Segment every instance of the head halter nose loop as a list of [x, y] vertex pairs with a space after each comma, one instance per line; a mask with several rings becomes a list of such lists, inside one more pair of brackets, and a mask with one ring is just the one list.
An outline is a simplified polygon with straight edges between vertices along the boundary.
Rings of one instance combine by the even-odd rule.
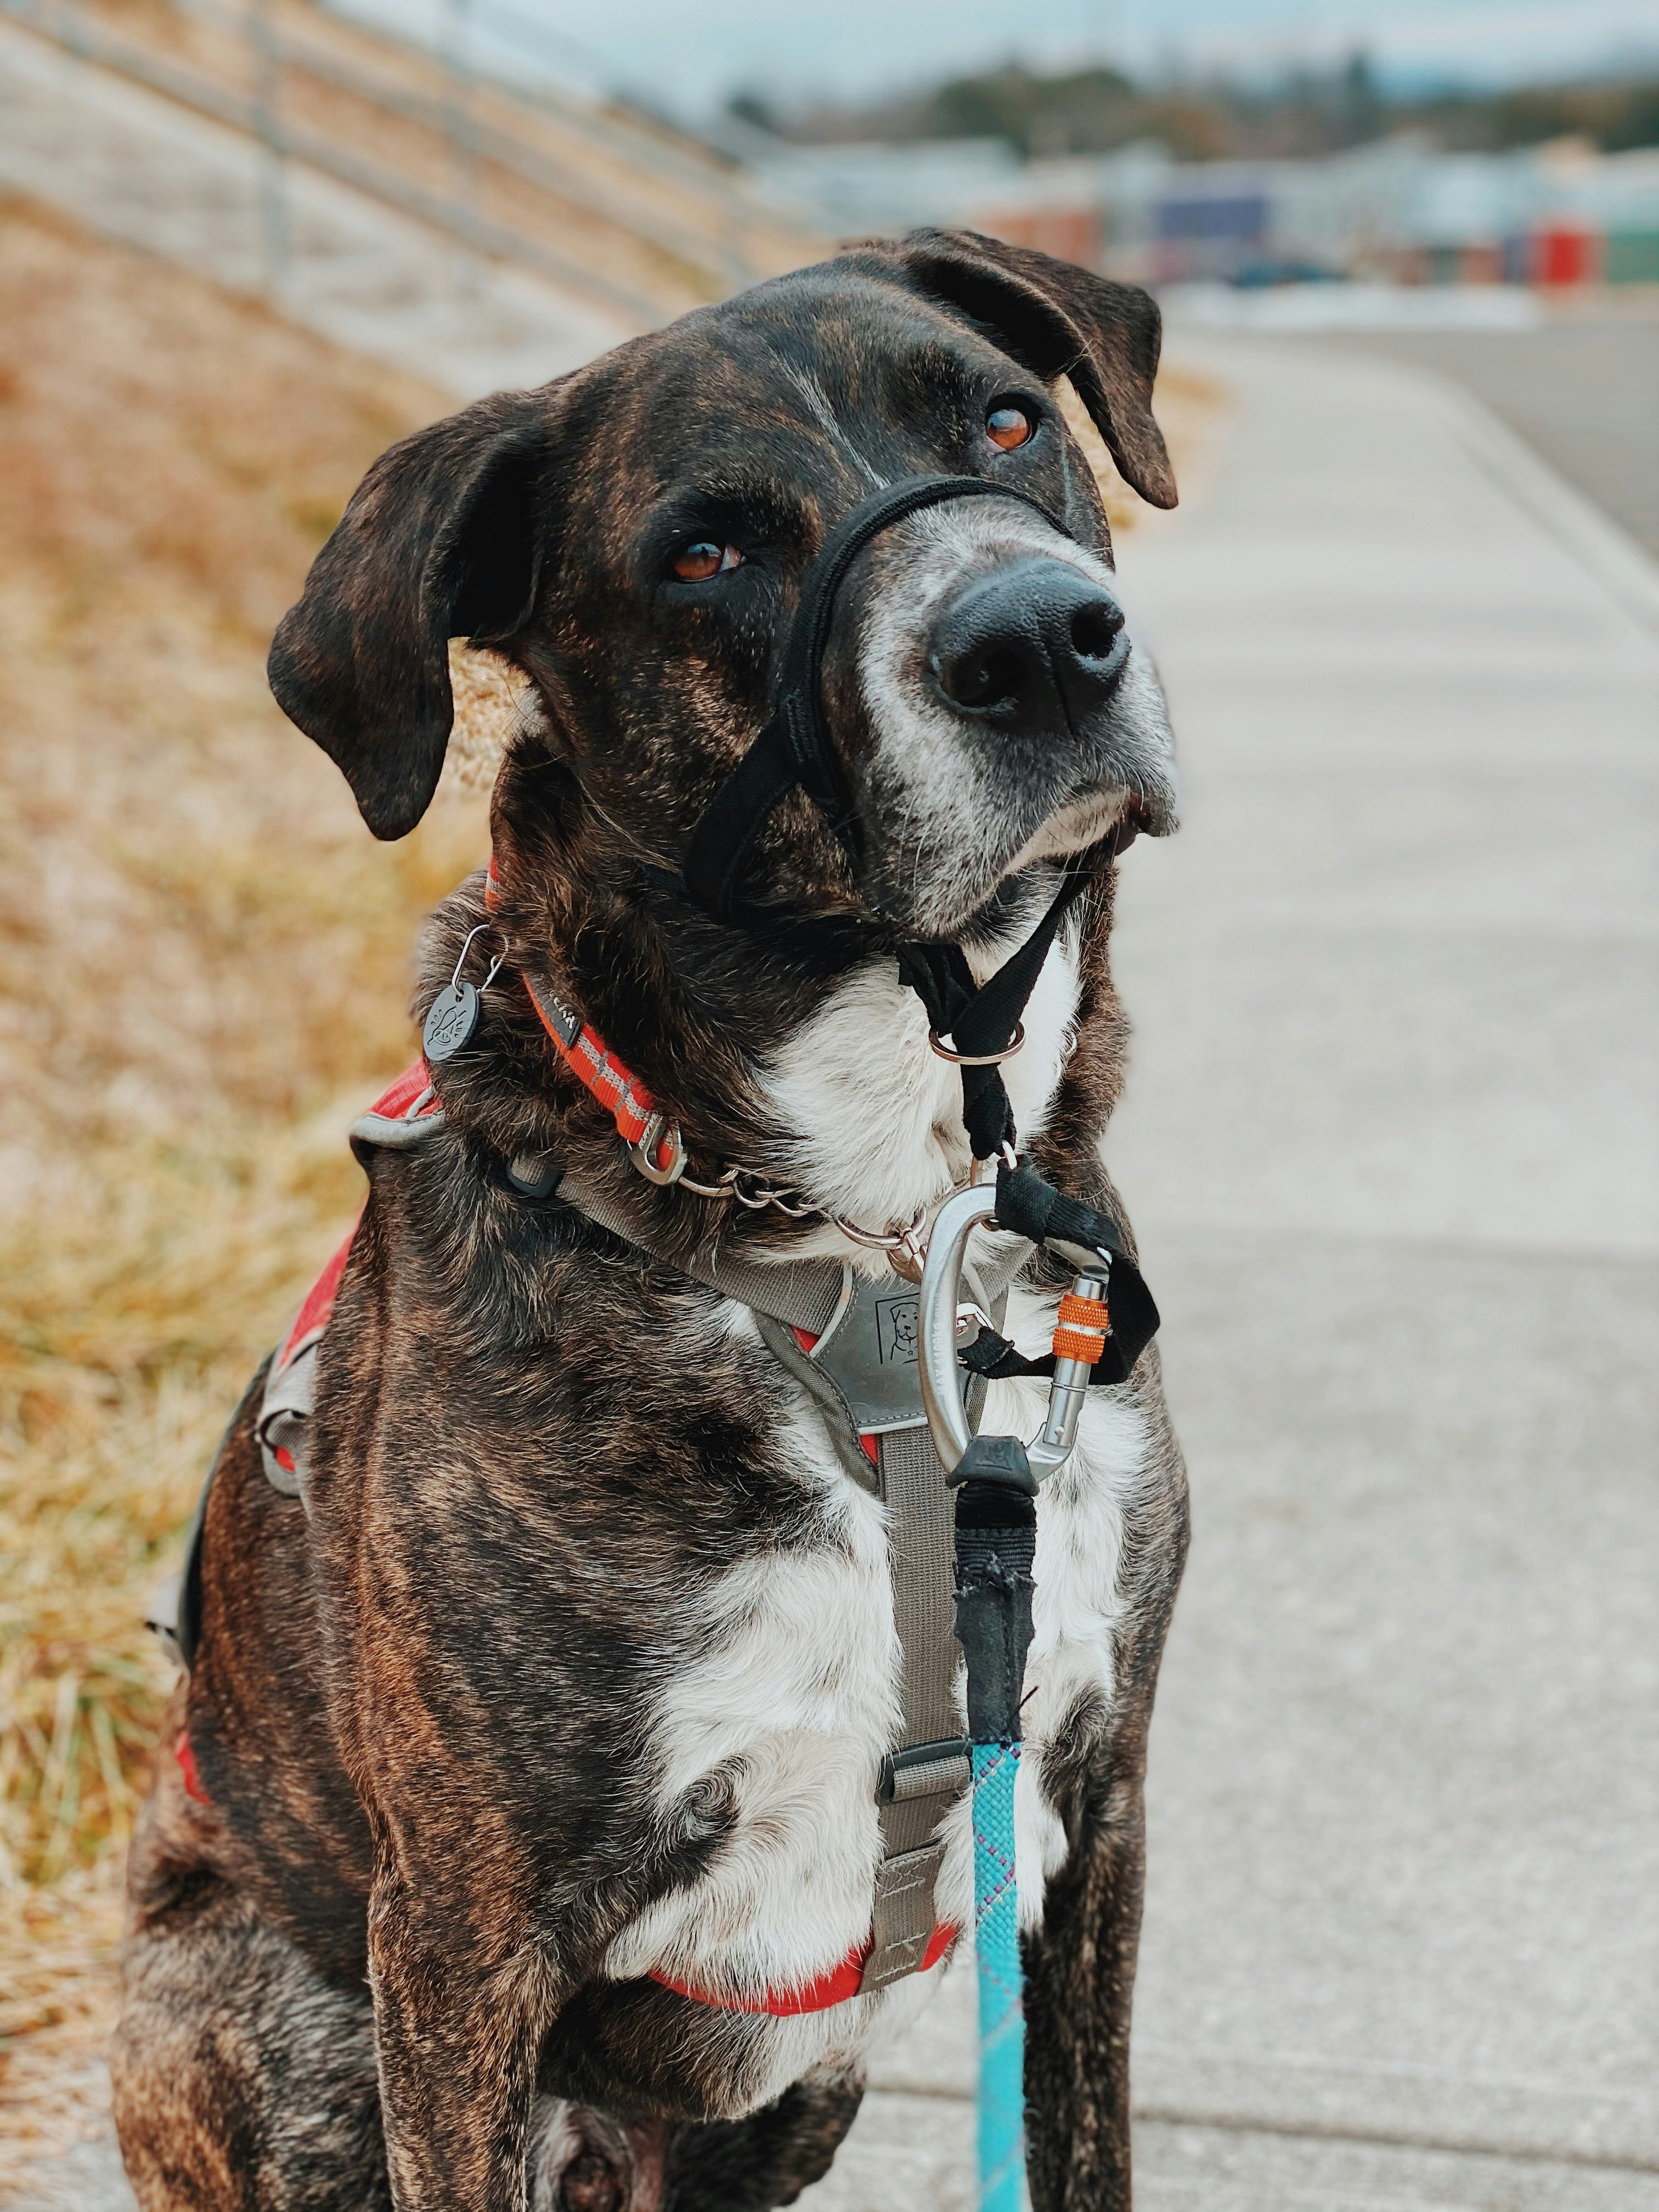
[[735, 890], [757, 838], [781, 799], [797, 785], [812, 799], [855, 864], [859, 857], [855, 806], [831, 744], [822, 705], [822, 672], [838, 592], [859, 553], [874, 537], [913, 513], [956, 499], [993, 496], [1019, 501], [1069, 537], [1036, 499], [1013, 487], [973, 477], [938, 476], [906, 477], [873, 495], [836, 524], [806, 574], [787, 645], [778, 695], [771, 714], [742, 760], [715, 792], [693, 834], [683, 863], [683, 884], [692, 900], [716, 919], [749, 927], [775, 923], [777, 912], [738, 901]]

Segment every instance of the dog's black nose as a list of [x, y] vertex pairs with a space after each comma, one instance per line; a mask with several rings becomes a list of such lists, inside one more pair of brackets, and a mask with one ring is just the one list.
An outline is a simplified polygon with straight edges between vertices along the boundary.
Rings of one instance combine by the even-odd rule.
[[1012, 734], [1064, 734], [1103, 702], [1121, 672], [1128, 650], [1124, 614], [1099, 584], [1061, 561], [1036, 556], [1011, 563], [969, 586], [938, 617], [930, 642], [930, 667], [940, 690], [956, 712], [1005, 727]]

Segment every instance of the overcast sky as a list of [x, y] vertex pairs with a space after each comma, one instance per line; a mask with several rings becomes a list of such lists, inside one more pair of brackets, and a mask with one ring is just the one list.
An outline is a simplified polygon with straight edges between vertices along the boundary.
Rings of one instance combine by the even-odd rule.
[[[1412, 0], [1389, 9], [1367, 0], [447, 0], [470, 8], [481, 34], [515, 16], [540, 25], [574, 58], [586, 52], [594, 76], [691, 119], [708, 114], [737, 86], [751, 86], [788, 100], [868, 95], [1018, 57], [1034, 68], [1113, 58], [1143, 73], [1186, 67], [1258, 68], [1335, 58], [1362, 43], [1387, 70], [1494, 82], [1601, 67], [1615, 59], [1659, 58], [1659, 15], [1653, 0]], [[358, 8], [409, 25], [422, 13], [434, 16], [447, 0], [354, 0]]]

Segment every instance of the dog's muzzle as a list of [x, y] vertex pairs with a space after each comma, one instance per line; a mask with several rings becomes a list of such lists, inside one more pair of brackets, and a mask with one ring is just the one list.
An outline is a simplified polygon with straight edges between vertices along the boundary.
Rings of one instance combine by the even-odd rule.
[[[759, 928], [775, 925], [776, 910], [746, 906], [736, 894], [743, 870], [763, 828], [787, 793], [798, 786], [814, 801], [857, 869], [860, 859], [856, 806], [831, 744], [823, 709], [822, 672], [837, 594], [857, 556], [872, 539], [910, 514], [957, 499], [993, 497], [1014, 500], [1032, 509], [1062, 536], [1072, 536], [1039, 501], [1020, 489], [974, 477], [908, 477], [883, 489], [842, 519], [806, 574], [787, 642], [776, 704], [744, 757], [712, 797], [690, 842], [675, 888], [720, 921]], [[1122, 615], [1091, 584], [1091, 612], [1079, 606], [1049, 623], [1056, 639], [1082, 617], [1077, 638], [1101, 641], [1108, 607], [1121, 629]], [[1074, 638], [1068, 683], [1085, 684], [1082, 650]], [[988, 636], [998, 625], [1012, 635], [1012, 617], [988, 617]], [[1017, 563], [1062, 570], [1063, 563]]]

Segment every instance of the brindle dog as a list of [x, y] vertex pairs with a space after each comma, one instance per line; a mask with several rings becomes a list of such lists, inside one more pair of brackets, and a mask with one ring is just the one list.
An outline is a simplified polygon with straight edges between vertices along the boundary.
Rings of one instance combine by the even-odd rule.
[[[494, 795], [498, 911], [474, 878], [437, 911], [423, 947], [422, 1013], [478, 922], [508, 957], [468, 1048], [434, 1072], [447, 1118], [429, 1144], [381, 1153], [322, 1352], [306, 1507], [270, 1486], [252, 1437], [257, 1380], [218, 1457], [205, 1522], [200, 1653], [179, 1701], [204, 1796], [165, 1759], [131, 1859], [132, 1924], [114, 2067], [120, 2142], [143, 2207], [477, 2212], [775, 2207], [824, 2172], [860, 2103], [866, 2046], [918, 2009], [941, 1969], [793, 2018], [708, 2000], [811, 1983], [867, 1937], [878, 1839], [872, 1778], [896, 1727], [896, 1647], [882, 1507], [830, 1449], [820, 1414], [735, 1304], [675, 1269], [698, 1248], [884, 1264], [829, 1226], [652, 1187], [550, 1048], [516, 972], [533, 964], [651, 1088], [705, 1179], [733, 1161], [876, 1228], [934, 1203], [969, 1171], [958, 1086], [880, 938], [797, 926], [793, 917], [882, 913], [894, 934], [960, 940], [981, 977], [1028, 932], [1054, 890], [1056, 857], [1174, 823], [1172, 745], [1145, 652], [1106, 680], [1100, 652], [1121, 623], [1106, 516], [1051, 389], [1068, 375], [1130, 483], [1159, 506], [1176, 494], [1150, 404], [1160, 326], [1143, 293], [965, 233], [857, 248], [683, 319], [538, 391], [498, 395], [404, 441], [372, 468], [277, 634], [270, 671], [278, 701], [339, 763], [377, 836], [404, 835], [434, 793], [452, 715], [446, 641], [468, 635], [521, 671], [530, 701]], [[1185, 1482], [1150, 1350], [1127, 1385], [1092, 1391], [1076, 1456], [1042, 1495], [1021, 1833], [1031, 2182], [1039, 2212], [1129, 2204], [1127, 2047], [1142, 1887], [1142, 1773], [1155, 1675], [1187, 1540]], [[745, 888], [779, 908], [771, 931], [722, 927], [662, 887], [712, 792], [763, 722], [799, 579], [830, 528], [880, 483], [922, 471], [982, 475], [1042, 503], [977, 497], [908, 516], [865, 547], [839, 597], [825, 668], [826, 712], [860, 814], [860, 870], [799, 794], [775, 817]], [[1050, 954], [1006, 1077], [1024, 1143], [1063, 1190], [1118, 1211], [1098, 1152], [1121, 1076], [1126, 1029], [1108, 973], [1112, 870], [1103, 869]], [[562, 1160], [637, 1219], [641, 1250], [507, 1177], [520, 1154]], [[1035, 1262], [1012, 1297], [1010, 1334], [1042, 1349], [1059, 1279]], [[955, 1921], [972, 1915], [965, 1807], [957, 1808], [939, 1899]], [[1042, 1385], [994, 1383], [987, 1425], [1032, 1433]]]

